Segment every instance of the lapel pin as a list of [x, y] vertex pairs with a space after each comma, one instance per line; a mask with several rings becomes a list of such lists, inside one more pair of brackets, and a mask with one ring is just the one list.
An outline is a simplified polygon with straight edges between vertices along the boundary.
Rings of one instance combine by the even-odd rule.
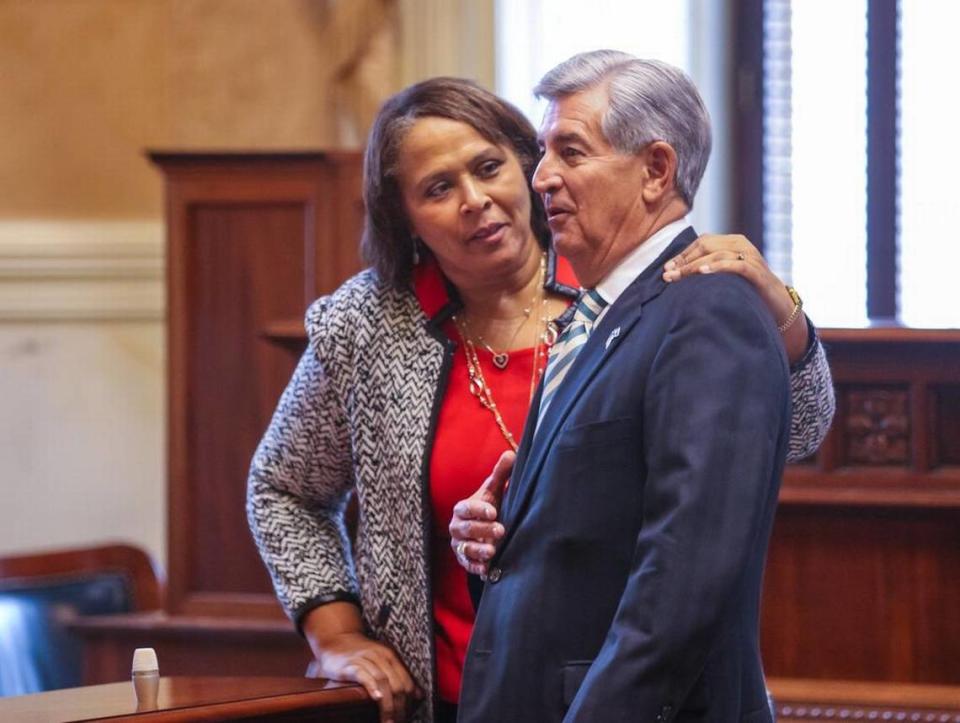
[[609, 348], [612, 342], [619, 336], [621, 329], [622, 328], [618, 326], [612, 330], [605, 342], [605, 350]]

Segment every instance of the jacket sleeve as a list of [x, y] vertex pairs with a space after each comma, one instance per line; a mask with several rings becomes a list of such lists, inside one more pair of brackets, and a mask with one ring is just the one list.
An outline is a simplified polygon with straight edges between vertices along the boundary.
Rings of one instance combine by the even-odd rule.
[[564, 721], [670, 720], [695, 682], [720, 635], [731, 635], [731, 615], [748, 615], [754, 609], [787, 443], [789, 416], [788, 368], [777, 333], [750, 290], [740, 284], [710, 284], [697, 303], [680, 303], [652, 364], [642, 405], [643, 429], [641, 443], [646, 467], [643, 491], [642, 519], [631, 568], [610, 629]]
[[[299, 627], [304, 615], [319, 604], [340, 600], [359, 601], [357, 581], [350, 557], [343, 513], [352, 482], [349, 436], [342, 403], [321, 358], [329, 340], [317, 339], [311, 331], [311, 340], [279, 402], [270, 424], [255, 453], [250, 468], [247, 486], [247, 516], [259, 552], [271, 576], [276, 593], [286, 612]], [[308, 320], [322, 313], [322, 299], [308, 311]]]
[[791, 370], [790, 382], [791, 386], [792, 412], [789, 448], [787, 462], [797, 462], [813, 454], [823, 441], [831, 425], [835, 411], [835, 396], [831, 372], [824, 349], [813, 325], [808, 318], [808, 326], [810, 330], [810, 343], [807, 353]]

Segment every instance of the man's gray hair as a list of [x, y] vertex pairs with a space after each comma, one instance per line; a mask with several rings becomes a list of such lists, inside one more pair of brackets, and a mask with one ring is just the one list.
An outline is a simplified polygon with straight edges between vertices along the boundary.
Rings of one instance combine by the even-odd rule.
[[535, 96], [553, 101], [606, 82], [608, 90], [609, 106], [602, 119], [601, 128], [610, 144], [621, 154], [635, 154], [654, 141], [663, 141], [673, 146], [678, 158], [675, 185], [689, 209], [693, 207], [693, 200], [707, 164], [711, 148], [711, 134], [709, 114], [699, 93], [690, 78], [681, 70], [663, 62], [637, 58], [625, 52], [609, 50], [599, 50], [577, 54], [546, 73], [534, 90]]

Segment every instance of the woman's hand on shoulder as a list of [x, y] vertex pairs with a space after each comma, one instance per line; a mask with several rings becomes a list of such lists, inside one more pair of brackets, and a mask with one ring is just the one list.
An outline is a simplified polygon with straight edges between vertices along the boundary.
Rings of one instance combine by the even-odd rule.
[[310, 612], [304, 622], [303, 629], [315, 657], [315, 662], [310, 669], [310, 674], [315, 677], [345, 682], [354, 682], [364, 687], [371, 698], [379, 704], [381, 723], [401, 723], [406, 720], [416, 701], [424, 697], [409, 672], [392, 648], [370, 638], [362, 632], [362, 624], [358, 609], [350, 603], [329, 603]]
[[[696, 274], [721, 273], [732, 273], [740, 275], [753, 285], [768, 308], [778, 326], [789, 320], [795, 309], [795, 303], [783, 282], [771, 271], [762, 255], [746, 237], [741, 235], [701, 235], [683, 251], [664, 265], [663, 280], [671, 283]], [[801, 312], [783, 333], [784, 343], [791, 363], [798, 361], [806, 353], [808, 330], [805, 317]]]

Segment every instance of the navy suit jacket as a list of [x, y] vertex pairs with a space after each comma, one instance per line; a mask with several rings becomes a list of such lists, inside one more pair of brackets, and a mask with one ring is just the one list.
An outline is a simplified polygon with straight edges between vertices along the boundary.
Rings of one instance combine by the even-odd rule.
[[577, 357], [534, 435], [540, 393], [534, 399], [501, 516], [507, 532], [490, 566], [465, 666], [459, 716], [460, 722], [641, 721], [765, 722], [770, 720], [758, 643], [758, 612], [762, 573], [788, 443], [790, 412], [789, 375], [782, 342], [771, 316], [749, 283], [732, 274], [700, 275], [669, 286], [661, 279], [662, 265], [696, 237], [689, 228], [610, 307]]

